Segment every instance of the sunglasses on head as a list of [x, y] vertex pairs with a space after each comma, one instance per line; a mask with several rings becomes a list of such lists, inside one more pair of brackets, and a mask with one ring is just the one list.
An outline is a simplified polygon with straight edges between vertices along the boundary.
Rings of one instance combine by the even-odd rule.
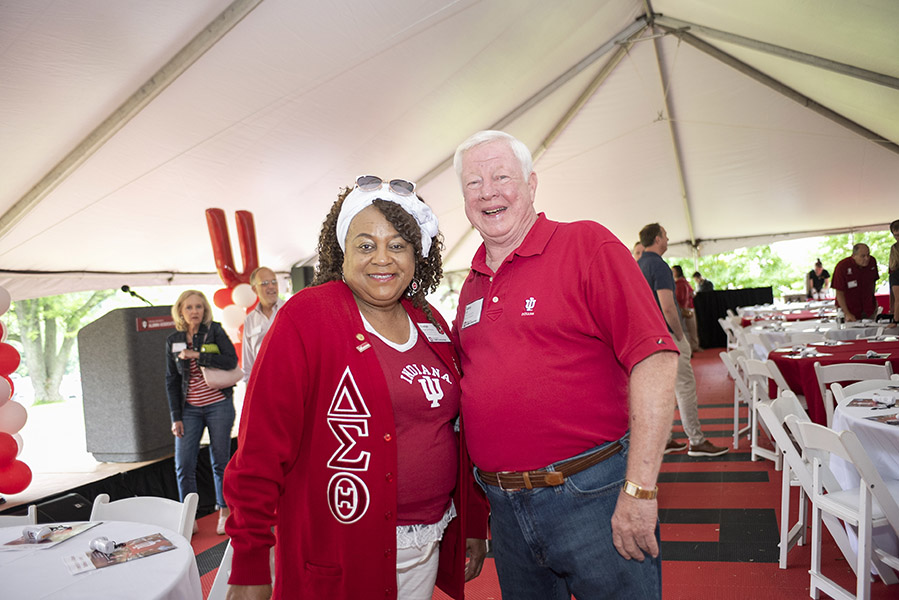
[[[415, 183], [401, 179], [393, 179], [388, 182], [389, 189], [400, 196], [413, 196], [415, 188]], [[363, 175], [356, 178], [356, 187], [363, 191], [372, 191], [380, 189], [384, 182], [380, 177], [369, 175]]]

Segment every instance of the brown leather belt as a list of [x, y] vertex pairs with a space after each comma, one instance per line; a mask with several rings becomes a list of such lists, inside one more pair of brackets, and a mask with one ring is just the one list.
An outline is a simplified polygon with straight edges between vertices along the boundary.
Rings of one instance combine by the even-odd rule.
[[478, 477], [486, 484], [499, 487], [506, 490], [514, 490], [523, 488], [530, 489], [537, 487], [549, 487], [563, 484], [565, 479], [603, 461], [617, 453], [622, 449], [621, 442], [616, 442], [597, 452], [581, 457], [571, 459], [557, 465], [553, 471], [541, 470], [518, 472], [487, 472], [478, 470]]

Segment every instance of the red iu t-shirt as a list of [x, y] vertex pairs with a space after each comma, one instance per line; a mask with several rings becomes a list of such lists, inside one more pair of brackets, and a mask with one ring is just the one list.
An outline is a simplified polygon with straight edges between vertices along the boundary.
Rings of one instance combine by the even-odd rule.
[[433, 351], [415, 326], [410, 323], [410, 340], [404, 345], [389, 344], [375, 335], [370, 339], [386, 377], [393, 407], [397, 436], [398, 467], [397, 478], [397, 525], [430, 524], [439, 521], [448, 507], [457, 476], [458, 447], [454, 426], [455, 420], [459, 413], [461, 392], [456, 378]]

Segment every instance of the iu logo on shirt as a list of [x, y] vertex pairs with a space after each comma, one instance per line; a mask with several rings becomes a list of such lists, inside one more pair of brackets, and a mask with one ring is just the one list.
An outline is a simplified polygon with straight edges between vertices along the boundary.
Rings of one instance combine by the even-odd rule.
[[525, 311], [521, 313], [521, 316], [534, 316], [534, 309], [536, 304], [536, 300], [534, 297], [530, 297], [525, 300]]
[[410, 384], [417, 380], [421, 386], [426, 398], [431, 403], [430, 408], [439, 408], [444, 395], [442, 387], [441, 380], [453, 384], [448, 374], [442, 373], [437, 367], [429, 367], [425, 365], [413, 364], [408, 364], [403, 369], [400, 375], [400, 378]]

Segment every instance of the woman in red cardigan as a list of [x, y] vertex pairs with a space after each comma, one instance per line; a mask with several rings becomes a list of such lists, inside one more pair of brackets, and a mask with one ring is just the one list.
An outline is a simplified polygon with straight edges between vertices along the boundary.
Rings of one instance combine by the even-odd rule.
[[[458, 421], [461, 374], [446, 322], [424, 299], [437, 285], [442, 274], [437, 218], [415, 194], [411, 182], [364, 176], [339, 196], [325, 221], [319, 241], [319, 264], [313, 286], [295, 295], [282, 307], [263, 343], [249, 383], [240, 424], [239, 447], [225, 474], [225, 495], [232, 512], [226, 526], [234, 551], [228, 598], [294, 598], [431, 600], [435, 583], [453, 598], [464, 598], [464, 582], [479, 573], [485, 556], [486, 505], [474, 481]], [[274, 590], [270, 587], [269, 548], [276, 546]]]

